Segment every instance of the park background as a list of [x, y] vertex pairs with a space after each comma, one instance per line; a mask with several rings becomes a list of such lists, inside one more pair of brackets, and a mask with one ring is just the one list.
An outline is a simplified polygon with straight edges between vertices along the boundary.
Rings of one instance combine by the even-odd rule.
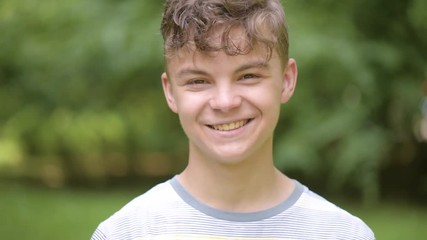
[[[187, 144], [176, 115], [169, 111], [161, 91], [160, 75], [163, 70], [162, 41], [159, 29], [163, 1], [151, 0], [60, 0], [0, 0], [0, 239], [88, 239], [98, 224], [134, 197], [144, 192], [147, 188], [176, 174], [185, 166]], [[427, 130], [421, 130], [427, 119], [427, 2], [423, 0], [355, 0], [349, 1], [315, 0], [288, 0], [284, 2], [289, 25], [291, 57], [296, 58], [299, 66], [299, 79], [294, 97], [283, 109], [275, 137], [275, 159], [280, 169], [363, 219], [376, 233], [378, 239], [425, 239], [427, 222]]]

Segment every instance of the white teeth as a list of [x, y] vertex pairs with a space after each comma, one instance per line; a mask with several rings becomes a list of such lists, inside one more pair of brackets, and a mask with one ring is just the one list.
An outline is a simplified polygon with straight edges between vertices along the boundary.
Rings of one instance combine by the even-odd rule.
[[239, 120], [241, 121], [237, 121], [225, 124], [213, 125], [212, 126], [213, 129], [221, 131], [229, 131], [240, 128], [241, 127], [245, 125], [248, 121], [249, 120]]

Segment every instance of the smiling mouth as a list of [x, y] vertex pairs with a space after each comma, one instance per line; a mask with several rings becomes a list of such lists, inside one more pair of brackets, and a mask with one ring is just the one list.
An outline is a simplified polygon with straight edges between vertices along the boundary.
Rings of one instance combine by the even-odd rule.
[[214, 125], [209, 125], [207, 126], [215, 130], [222, 131], [231, 131], [242, 127], [249, 123], [252, 119], [244, 119], [246, 120], [241, 120], [229, 123]]

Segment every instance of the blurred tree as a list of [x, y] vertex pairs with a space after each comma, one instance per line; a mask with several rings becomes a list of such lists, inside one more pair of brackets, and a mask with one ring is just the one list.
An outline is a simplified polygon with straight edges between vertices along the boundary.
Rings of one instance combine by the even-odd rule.
[[[395, 151], [408, 143], [414, 149], [425, 147], [424, 143], [415, 142], [413, 136], [413, 119], [418, 113], [418, 103], [420, 99], [419, 85], [424, 78], [427, 64], [425, 50], [426, 43], [425, 14], [421, 9], [422, 1], [353, 1], [340, 3], [325, 1], [310, 1], [286, 2], [288, 7], [293, 9], [287, 13], [291, 28], [291, 50], [299, 63], [300, 75], [297, 91], [293, 101], [284, 110], [282, 121], [278, 128], [276, 153], [280, 167], [301, 173], [314, 183], [333, 192], [343, 191], [344, 187], [357, 195], [361, 194], [366, 202], [379, 200], [381, 170], [396, 161]], [[416, 161], [417, 156], [406, 151], [403, 155], [406, 163]], [[425, 178], [425, 175], [418, 175], [418, 179]]]
[[16, 162], [20, 159], [25, 159], [20, 167], [29, 170], [24, 172], [37, 178], [44, 173], [43, 166], [52, 164], [63, 170], [65, 176], [75, 178], [105, 178], [108, 155], [120, 156], [130, 172], [133, 158], [140, 158], [141, 152], [165, 150], [174, 145], [163, 141], [162, 134], [168, 131], [168, 126], [174, 126], [170, 117], [163, 117], [167, 108], [154, 105], [153, 102], [163, 101], [159, 81], [159, 74], [162, 70], [161, 37], [158, 30], [161, 12], [161, 3], [157, 1], [92, 1], [88, 2], [78, 0], [33, 2], [35, 1], [4, 1], [0, 14], [1, 37], [0, 42], [3, 47], [0, 53], [0, 120], [1, 126], [0, 139], [7, 143], [8, 149], [20, 149], [21, 154], [16, 154], [11, 150], [3, 150], [9, 155], [3, 157], [3, 162]]

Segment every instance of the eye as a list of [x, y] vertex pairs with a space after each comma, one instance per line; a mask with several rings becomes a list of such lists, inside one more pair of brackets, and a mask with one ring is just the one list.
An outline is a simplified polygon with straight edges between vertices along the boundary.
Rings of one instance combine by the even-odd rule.
[[244, 74], [241, 78], [242, 80], [253, 79], [260, 77], [254, 74]]
[[206, 89], [210, 86], [210, 81], [202, 79], [191, 79], [193, 80], [188, 80], [185, 85], [186, 85], [187, 90], [194, 91], [200, 91]]
[[198, 85], [204, 84], [208, 83], [204, 80], [200, 79], [194, 79], [196, 80], [192, 80], [187, 83], [190, 85]]

